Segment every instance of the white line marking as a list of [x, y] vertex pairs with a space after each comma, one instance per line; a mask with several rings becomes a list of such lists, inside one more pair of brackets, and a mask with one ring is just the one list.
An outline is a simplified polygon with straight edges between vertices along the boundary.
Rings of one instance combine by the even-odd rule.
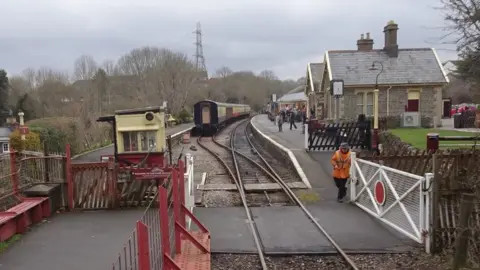
[[292, 150], [288, 149], [268, 136], [264, 134], [261, 130], [257, 128], [253, 120], [258, 116], [256, 116], [251, 119], [251, 124], [252, 126], [258, 133], [271, 142], [276, 146], [282, 150], [287, 153], [293, 164], [299, 176], [302, 180], [303, 183], [309, 188], [311, 188], [311, 186], [308, 179], [305, 174], [303, 170], [292, 151]]
[[169, 136], [171, 136], [171, 138], [174, 138], [190, 130], [192, 130], [193, 126], [192, 127], [185, 129]]

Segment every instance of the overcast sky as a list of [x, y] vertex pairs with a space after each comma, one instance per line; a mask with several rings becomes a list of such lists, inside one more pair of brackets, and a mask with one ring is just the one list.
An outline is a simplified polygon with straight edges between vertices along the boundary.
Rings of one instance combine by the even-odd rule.
[[436, 47], [442, 60], [454, 59], [456, 54], [451, 47], [439, 44], [438, 39], [442, 34], [443, 19], [439, 11], [433, 9], [439, 0], [223, 0], [19, 0], [1, 0], [2, 16], [0, 46], [0, 67], [15, 75], [28, 67], [38, 68], [44, 66], [72, 72], [74, 59], [83, 54], [90, 54], [99, 62], [108, 59], [114, 59], [134, 48], [148, 45], [168, 48], [186, 53], [193, 58], [195, 37], [194, 32], [197, 20], [202, 23], [204, 52], [207, 67], [210, 73], [224, 65], [236, 70], [252, 70], [256, 72], [269, 68], [282, 78], [296, 78], [305, 76], [307, 62], [322, 62], [324, 50], [341, 49], [355, 49], [357, 40], [361, 33], [371, 32], [377, 49], [383, 46], [383, 26], [390, 20], [395, 20], [400, 27], [398, 41], [400, 47]]

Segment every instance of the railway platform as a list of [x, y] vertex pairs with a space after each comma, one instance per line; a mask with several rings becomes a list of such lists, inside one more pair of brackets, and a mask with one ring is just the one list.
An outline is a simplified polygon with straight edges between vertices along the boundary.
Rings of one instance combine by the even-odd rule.
[[[337, 203], [336, 198], [336, 188], [331, 177], [331, 171], [330, 158], [334, 152], [306, 152], [304, 148], [304, 136], [300, 127], [291, 131], [284, 126], [283, 132], [278, 132], [278, 128], [264, 115], [257, 115], [251, 121], [252, 127], [264, 136], [269, 137], [282, 147], [292, 152], [298, 166], [297, 170], [305, 176], [304, 182], [311, 184], [311, 191], [317, 194], [318, 201], [308, 202], [306, 207], [318, 222], [344, 251], [351, 254], [358, 253], [388, 253], [407, 252], [419, 244], [353, 204], [347, 203]], [[284, 206], [282, 207], [251, 207], [253, 218], [257, 228], [262, 246], [265, 254], [277, 255], [282, 254], [328, 254], [337, 252], [331, 244], [307, 217], [298, 206]], [[244, 209], [240, 207], [229, 208], [195, 208], [195, 213], [199, 220], [209, 228], [211, 235], [211, 253], [253, 253], [257, 252]]]
[[119, 211], [69, 212], [56, 215], [51, 219], [40, 225], [33, 227], [33, 231], [26, 234], [16, 243], [10, 246], [7, 250], [0, 254], [0, 269], [16, 270], [35, 269], [56, 270], [111, 269], [112, 261], [116, 254], [123, 245], [125, 240], [132, 232], [132, 225], [143, 215], [143, 210], [121, 210]]

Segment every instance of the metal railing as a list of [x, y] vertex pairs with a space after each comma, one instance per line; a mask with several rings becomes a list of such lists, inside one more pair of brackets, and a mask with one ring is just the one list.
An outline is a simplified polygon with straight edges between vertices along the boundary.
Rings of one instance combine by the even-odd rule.
[[[184, 193], [185, 191], [185, 206], [192, 212], [195, 205], [194, 190], [194, 158], [191, 154], [187, 153], [185, 157], [185, 172], [184, 176], [185, 188]], [[191, 220], [188, 216], [187, 218], [186, 225], [187, 225], [187, 229], [190, 229], [191, 225]]]
[[201, 245], [188, 232], [186, 217], [197, 223], [197, 225], [203, 232], [208, 232], [191, 214], [189, 210], [185, 205], [185, 199], [194, 191], [189, 189], [193, 186], [193, 157], [188, 156], [187, 160], [188, 164], [186, 170], [183, 161], [179, 161], [178, 167], [172, 168], [171, 173], [167, 178], [162, 180], [158, 187], [142, 217], [137, 221], [135, 230], [129, 238], [113, 264], [113, 270], [129, 270], [133, 269], [144, 270], [162, 270], [168, 265], [172, 266], [176, 265], [174, 261], [176, 254], [181, 253], [182, 246], [181, 243], [182, 240], [181, 235], [185, 235], [187, 239], [194, 242], [197, 247], [201, 248]]

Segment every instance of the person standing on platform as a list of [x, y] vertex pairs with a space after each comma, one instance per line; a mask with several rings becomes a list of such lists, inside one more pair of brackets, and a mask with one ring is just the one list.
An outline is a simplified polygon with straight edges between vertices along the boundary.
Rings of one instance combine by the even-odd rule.
[[287, 114], [285, 109], [280, 112], [280, 116], [282, 119], [282, 123], [285, 122], [286, 122], [286, 116]]
[[343, 143], [340, 145], [340, 149], [335, 152], [331, 159], [331, 163], [333, 167], [333, 177], [335, 184], [338, 188], [337, 199], [338, 202], [343, 202], [345, 197], [347, 193], [347, 189], [346, 185], [349, 178], [350, 178], [351, 154], [349, 145], [347, 143]]
[[276, 117], [276, 122], [278, 126], [279, 132], [282, 132], [283, 120], [282, 114], [280, 113], [278, 113]]
[[305, 106], [304, 106], [301, 111], [302, 121], [302, 134], [305, 134], [305, 126], [307, 123], [307, 119], [306, 110]]
[[296, 128], [294, 129], [297, 129], [297, 127], [295, 123], [295, 118], [296, 114], [294, 110], [293, 109], [290, 113], [289, 121], [290, 125], [290, 130], [292, 130], [292, 126]]

